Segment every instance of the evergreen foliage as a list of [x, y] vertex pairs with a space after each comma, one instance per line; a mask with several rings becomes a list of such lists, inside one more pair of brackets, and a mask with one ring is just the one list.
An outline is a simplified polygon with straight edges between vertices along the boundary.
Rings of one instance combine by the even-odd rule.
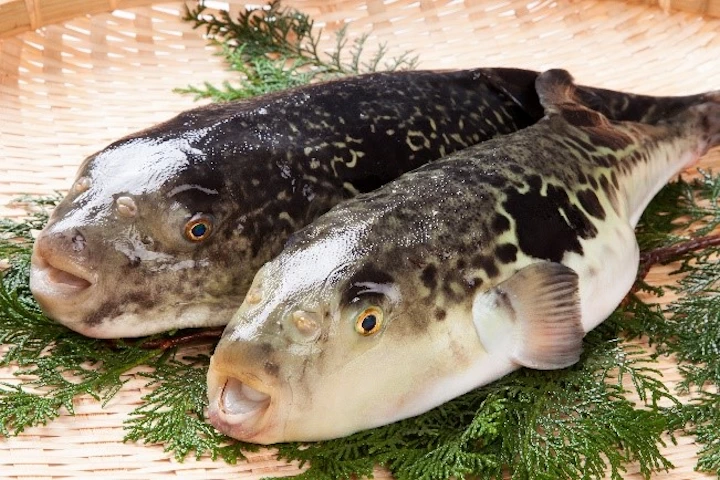
[[[613, 479], [622, 479], [628, 462], [637, 462], [644, 476], [672, 466], [660, 453], [663, 432], [690, 433], [702, 445], [697, 468], [720, 475], [720, 397], [715, 390], [720, 384], [720, 268], [718, 244], [696, 244], [685, 249], [694, 238], [710, 238], [720, 225], [720, 176], [703, 171], [696, 182], [675, 182], [664, 188], [648, 208], [637, 230], [640, 247], [649, 257], [680, 261], [672, 285], [649, 286], [639, 277], [638, 288], [654, 293], [672, 288], [680, 298], [665, 307], [643, 301], [633, 292], [612, 317], [586, 337], [584, 354], [579, 364], [561, 371], [541, 372], [524, 369], [420, 416], [330, 442], [278, 445], [279, 457], [299, 461], [309, 469], [296, 478], [324, 480], [371, 476], [375, 464], [387, 467], [398, 479], [499, 478], [508, 470], [513, 479], [530, 480], [569, 478], [598, 479], [609, 473]], [[29, 218], [21, 222], [0, 219], [0, 258], [8, 261], [0, 282], [0, 366], [17, 365], [17, 382], [0, 384], [0, 436], [16, 435], [31, 426], [42, 425], [57, 417], [63, 408], [73, 414], [72, 399], [84, 393], [104, 402], [114, 395], [137, 366], [152, 389], [126, 423], [127, 440], [161, 444], [179, 459], [207, 454], [233, 463], [254, 447], [223, 437], [205, 422], [205, 377], [210, 346], [161, 350], [154, 341], [165, 336], [128, 342], [99, 341], [79, 336], [44, 317], [27, 289], [32, 233], [47, 221], [45, 208], [57, 202], [58, 197], [31, 200]], [[217, 100], [241, 98], [335, 76], [376, 69], [384, 59], [384, 49], [365, 64], [360, 59], [366, 36], [349, 45], [345, 30], [338, 37], [337, 52], [325, 57], [318, 52], [319, 33], [314, 33], [312, 19], [275, 1], [265, 7], [250, 11], [233, 20], [227, 14], [209, 15], [203, 5], [187, 12], [188, 19], [207, 29], [209, 37], [219, 44], [231, 67], [242, 75], [239, 85], [192, 87], [187, 91]], [[685, 378], [678, 392], [667, 391], [653, 365], [656, 355], [675, 355]], [[659, 352], [654, 355], [619, 340], [619, 336], [647, 335]], [[413, 67], [407, 56], [391, 66]], [[640, 399], [639, 405], [627, 400], [632, 393]], [[350, 47], [350, 60], [341, 52]], [[679, 395], [690, 396], [681, 404]]]
[[294, 9], [283, 7], [280, 0], [271, 0], [266, 6], [249, 8], [235, 19], [227, 12], [209, 13], [202, 1], [194, 9], [186, 8], [185, 20], [192, 22], [196, 28], [204, 27], [208, 38], [220, 47], [221, 54], [227, 61], [230, 69], [240, 74], [237, 87], [230, 82], [224, 82], [219, 88], [206, 82], [202, 87], [190, 86], [178, 92], [194, 94], [198, 98], [209, 98], [215, 101], [226, 101], [244, 98], [289, 88], [315, 81], [326, 80], [343, 76], [386, 70], [414, 69], [419, 59], [409, 51], [395, 57], [388, 57], [387, 44], [380, 44], [375, 52], [368, 58], [366, 45], [369, 39], [369, 33], [350, 40], [346, 25], [335, 34], [335, 46], [328, 52], [321, 52], [320, 45], [322, 30], [314, 29], [314, 22], [308, 15]]
[[132, 413], [132, 418], [126, 422], [127, 431], [126, 440], [163, 444], [166, 451], [172, 451], [177, 458], [182, 459], [193, 452], [198, 458], [206, 452], [214, 459], [220, 457], [229, 463], [235, 463], [239, 459], [244, 459], [242, 451], [255, 451], [257, 446], [230, 440], [216, 431], [205, 419], [204, 410], [207, 405], [205, 383], [209, 358], [206, 354], [179, 357], [169, 352], [154, 360], [152, 372], [141, 372], [140, 375], [149, 379], [148, 386], [153, 388], [152, 392], [142, 398], [143, 404]]

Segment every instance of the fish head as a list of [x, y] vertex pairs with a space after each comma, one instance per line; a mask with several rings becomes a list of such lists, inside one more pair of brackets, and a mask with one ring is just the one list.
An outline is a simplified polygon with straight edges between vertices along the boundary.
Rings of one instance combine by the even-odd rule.
[[[30, 287], [44, 312], [50, 317], [72, 329], [88, 336], [106, 338], [142, 336], [173, 328], [179, 324], [187, 327], [223, 324], [219, 312], [224, 306], [222, 297], [237, 281], [228, 267], [224, 244], [233, 233], [230, 221], [229, 191], [202, 151], [193, 146], [192, 135], [186, 133], [181, 136], [164, 137], [142, 136], [121, 140], [84, 161], [70, 191], [53, 212], [48, 223], [36, 239], [32, 257]], [[222, 317], [227, 320], [240, 303], [239, 299]]]
[[209, 419], [221, 432], [244, 441], [266, 444], [287, 441], [309, 441], [334, 438], [418, 414], [441, 402], [428, 398], [437, 394], [438, 380], [452, 370], [459, 350], [448, 344], [456, 337], [451, 322], [437, 321], [432, 300], [423, 301], [413, 275], [395, 276], [377, 260], [377, 248], [367, 248], [352, 240], [362, 219], [345, 226], [344, 230], [308, 245], [287, 248], [258, 272], [243, 304], [227, 327], [212, 357], [208, 377]]

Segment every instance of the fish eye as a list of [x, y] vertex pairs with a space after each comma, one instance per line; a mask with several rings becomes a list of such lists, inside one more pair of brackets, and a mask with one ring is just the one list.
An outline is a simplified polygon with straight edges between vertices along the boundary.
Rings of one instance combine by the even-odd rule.
[[185, 225], [184, 233], [187, 239], [193, 242], [200, 242], [208, 238], [212, 232], [213, 226], [212, 219], [207, 215], [201, 214], [197, 214], [190, 219]]
[[356, 331], [362, 335], [367, 336], [375, 334], [381, 328], [383, 320], [383, 311], [376, 307], [369, 307], [364, 310], [357, 316], [355, 326]]

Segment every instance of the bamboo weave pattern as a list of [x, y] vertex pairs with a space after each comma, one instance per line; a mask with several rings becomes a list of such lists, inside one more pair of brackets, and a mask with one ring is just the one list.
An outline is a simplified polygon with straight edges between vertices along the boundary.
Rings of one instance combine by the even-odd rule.
[[[209, 81], [216, 84], [231, 77], [197, 30], [180, 20], [183, 4], [133, 0], [0, 0], [0, 216], [17, 216], [23, 212], [5, 205], [21, 193], [44, 194], [68, 188], [82, 159], [118, 137], [154, 124], [196, 104], [189, 98], [172, 93], [173, 88]], [[484, 66], [512, 66], [542, 70], [554, 67], [568, 68], [580, 83], [657, 95], [684, 94], [720, 88], [720, 17], [720, 0], [633, 0], [628, 4], [604, 0], [520, 1], [516, 0], [287, 0], [283, 3], [308, 13], [324, 30], [325, 45], [332, 45], [332, 33], [349, 20], [351, 35], [372, 31], [371, 45], [385, 42], [396, 55], [409, 49], [420, 55], [422, 69]], [[251, 462], [233, 466], [204, 459], [178, 464], [157, 446], [122, 444], [122, 422], [144, 394], [144, 380], [131, 375], [129, 384], [103, 409], [89, 397], [76, 400], [76, 417], [64, 416], [46, 427], [30, 429], [18, 438], [0, 439], [0, 478], [96, 478], [101, 474], [113, 479], [182, 478], [253, 479], [297, 471], [296, 467], [278, 463], [268, 451], [250, 455]], [[667, 456], [679, 468], [652, 477], [661, 480], [713, 478], [693, 471], [696, 447], [690, 438], [679, 438], [679, 445], [666, 448]], [[661, 364], [670, 384], [678, 378], [671, 361]], [[720, 167], [720, 151], [708, 155], [701, 165]], [[0, 369], [0, 381], [13, 382], [12, 367]], [[659, 279], [671, 269], [655, 269], [652, 274]], [[631, 465], [627, 479], [642, 478]], [[243, 2], [229, 2], [235, 12], [243, 8]], [[376, 478], [389, 478], [386, 473], [378, 471]]]

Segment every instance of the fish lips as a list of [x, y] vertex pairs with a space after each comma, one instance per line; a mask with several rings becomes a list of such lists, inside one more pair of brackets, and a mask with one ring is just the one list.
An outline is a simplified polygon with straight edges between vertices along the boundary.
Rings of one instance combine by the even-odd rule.
[[39, 239], [36, 243], [31, 258], [30, 289], [44, 312], [50, 317], [75, 329], [71, 319], [76, 318], [82, 311], [86, 310], [85, 306], [90, 300], [97, 284], [96, 276], [89, 269], [67, 256], [55, 254], [52, 249]]
[[207, 376], [208, 394], [208, 420], [216, 429], [224, 434], [242, 441], [263, 444], [277, 443], [282, 440], [282, 420], [279, 416], [279, 411], [275, 407], [278, 397], [276, 389], [270, 388], [253, 375], [229, 375], [217, 371], [213, 366], [212, 362]]

